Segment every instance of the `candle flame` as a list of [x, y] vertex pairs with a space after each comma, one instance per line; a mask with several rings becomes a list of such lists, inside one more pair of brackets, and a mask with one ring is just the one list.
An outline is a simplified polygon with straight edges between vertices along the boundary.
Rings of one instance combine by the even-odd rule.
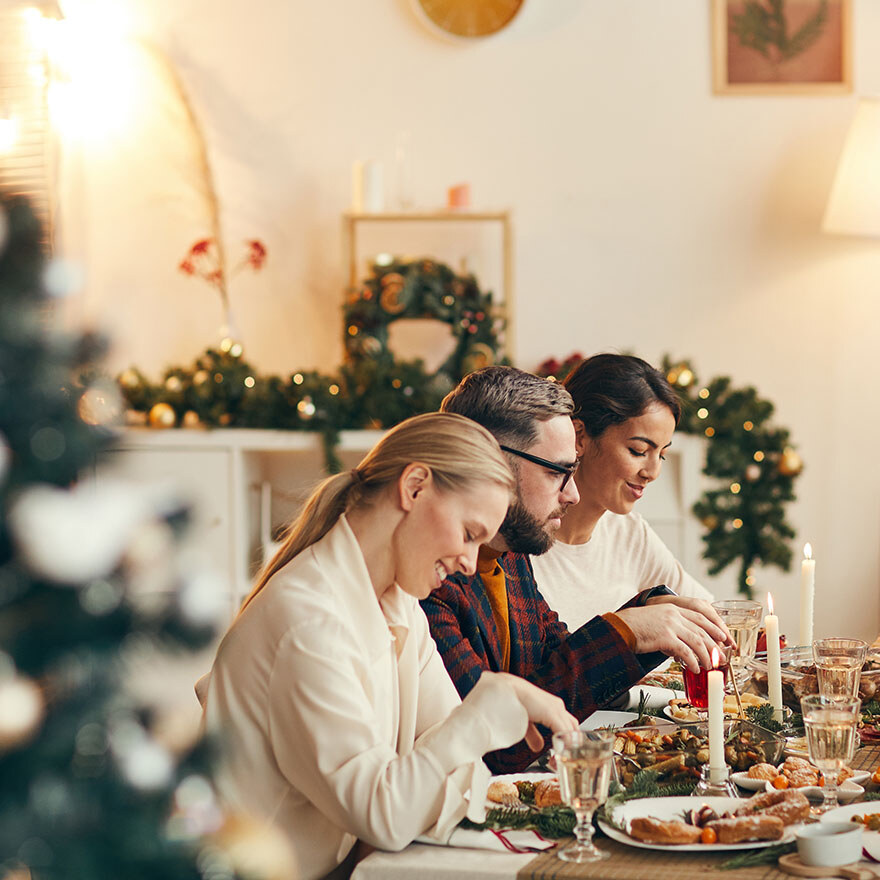
[[717, 669], [719, 665], [720, 659], [720, 655], [717, 647], [713, 647], [711, 654], [712, 669]]
[[812, 547], [810, 542], [807, 542], [804, 546], [804, 559], [812, 559]]
[[767, 601], [768, 613], [772, 615], [774, 612], [774, 608], [773, 603], [772, 596], [768, 591], [767, 596]]

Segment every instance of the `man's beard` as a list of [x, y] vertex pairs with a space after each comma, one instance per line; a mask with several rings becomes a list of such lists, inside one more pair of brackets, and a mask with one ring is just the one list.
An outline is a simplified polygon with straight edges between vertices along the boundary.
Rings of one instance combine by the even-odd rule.
[[[511, 552], [533, 555], [541, 555], [547, 552], [552, 546], [555, 540], [538, 519], [525, 508], [518, 497], [509, 507], [507, 514], [499, 529], [500, 534]], [[563, 512], [559, 511], [553, 515], [561, 516]]]

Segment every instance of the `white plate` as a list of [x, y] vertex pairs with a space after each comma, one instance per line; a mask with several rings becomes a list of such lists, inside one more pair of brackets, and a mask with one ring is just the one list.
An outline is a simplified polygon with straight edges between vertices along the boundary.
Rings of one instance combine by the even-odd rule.
[[741, 788], [752, 791], [758, 791], [763, 790], [766, 780], [762, 779], [757, 779], [749, 777], [747, 771], [739, 771], [731, 774], [730, 777], [735, 784]]
[[[843, 782], [838, 788], [838, 799], [840, 803], [847, 804], [856, 797], [864, 793], [864, 788], [851, 778]], [[818, 800], [822, 798], [823, 794], [823, 789], [818, 786], [800, 786], [789, 790], [794, 790], [799, 791], [812, 800]], [[765, 790], [771, 792], [776, 790], [773, 786], [771, 781], [767, 780], [765, 786]]]
[[[626, 826], [632, 819], [642, 817], [651, 817], [663, 820], [680, 819], [682, 811], [708, 805], [719, 813], [732, 812], [746, 802], [747, 798], [699, 797], [637, 798], [622, 804], [613, 811], [613, 820]], [[651, 844], [636, 840], [600, 818], [598, 824], [602, 831], [614, 840], [634, 847], [654, 850], [708, 852], [753, 849], [782, 844], [793, 840], [795, 825], [787, 827], [782, 838], [774, 841], [758, 841], [733, 844], [691, 844], [671, 845]]]
[[[601, 728], [622, 728], [625, 724], [638, 718], [638, 714], [634, 712], [629, 712], [605, 710], [598, 710], [579, 725], [582, 730], [593, 730]], [[654, 717], [655, 725], [658, 729], [665, 730], [674, 729], [675, 725], [661, 718]]]
[[[819, 822], [850, 822], [853, 815], [862, 815], [876, 813], [880, 813], [880, 802], [862, 802], [855, 804], [851, 804], [830, 810], [819, 817]], [[865, 827], [862, 840], [864, 850], [876, 861], [880, 861], [880, 832], [870, 831]]]
[[[550, 772], [523, 772], [519, 773], [499, 775], [490, 777], [489, 784], [496, 782], [509, 782], [513, 783], [521, 781], [528, 781], [537, 783], [546, 779], [555, 779], [557, 774]], [[486, 798], [486, 805], [487, 809], [499, 808], [503, 805]]]
[[646, 695], [647, 700], [646, 704], [648, 708], [654, 710], [666, 707], [671, 699], [680, 699], [684, 692], [664, 687], [649, 685], [637, 685], [630, 689], [629, 698], [631, 707], [637, 709], [639, 704], [641, 691]]

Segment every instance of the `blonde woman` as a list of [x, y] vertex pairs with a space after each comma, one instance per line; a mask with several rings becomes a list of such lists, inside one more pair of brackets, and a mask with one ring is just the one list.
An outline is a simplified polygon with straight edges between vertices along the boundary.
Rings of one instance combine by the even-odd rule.
[[526, 739], [536, 750], [544, 746], [535, 722], [560, 731], [577, 726], [561, 700], [512, 675], [485, 673], [463, 703], [446, 673], [418, 603], [455, 570], [473, 574], [479, 545], [497, 532], [510, 500], [514, 480], [493, 436], [468, 418], [438, 413], [411, 418], [388, 433], [355, 469], [324, 480], [311, 496], [278, 553], [267, 566], [219, 648], [206, 691], [207, 729], [222, 732], [226, 742], [222, 792], [237, 807], [272, 820], [288, 835], [300, 864], [301, 877], [344, 876], [354, 863], [356, 841], [396, 851], [423, 833], [443, 840], [464, 815], [481, 816], [489, 772], [479, 759], [484, 753]]

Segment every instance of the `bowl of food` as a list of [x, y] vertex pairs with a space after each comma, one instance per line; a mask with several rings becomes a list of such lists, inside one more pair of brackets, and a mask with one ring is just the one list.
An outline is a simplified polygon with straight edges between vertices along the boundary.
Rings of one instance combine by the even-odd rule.
[[[705, 722], [680, 725], [672, 729], [651, 727], [618, 729], [614, 745], [615, 766], [618, 780], [626, 787], [631, 785], [636, 775], [648, 769], [658, 785], [696, 784], [700, 777], [700, 768], [709, 760], [708, 726]], [[728, 719], [725, 723], [725, 759], [733, 771], [747, 770], [755, 763], [779, 764], [785, 744], [784, 738], [747, 721]]]
[[[819, 692], [818, 681], [811, 646], [784, 647], [780, 652], [780, 658], [783, 704], [800, 713], [800, 697]], [[880, 688], [880, 653], [875, 651], [868, 654], [862, 668], [859, 689], [859, 696], [864, 702], [875, 698]], [[759, 652], [750, 662], [753, 685], [759, 694], [766, 696], [768, 692], [768, 672], [766, 652]]]

